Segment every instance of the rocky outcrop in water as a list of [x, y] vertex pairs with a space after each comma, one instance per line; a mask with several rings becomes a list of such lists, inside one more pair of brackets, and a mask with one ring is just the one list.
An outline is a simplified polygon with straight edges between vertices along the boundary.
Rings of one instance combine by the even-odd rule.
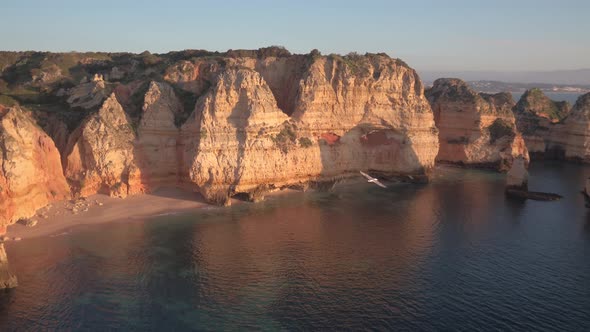
[[14, 288], [18, 286], [17, 278], [11, 271], [9, 265], [8, 260], [4, 246], [4, 244], [0, 242], [0, 289], [5, 289]]
[[521, 156], [518, 156], [514, 161], [510, 169], [507, 173], [506, 182], [506, 187], [510, 189], [518, 189], [526, 191], [528, 190], [528, 172], [526, 166], [527, 160]]
[[492, 95], [474, 92], [465, 82], [458, 79], [439, 79], [434, 82], [434, 86], [426, 91], [426, 95], [432, 107], [439, 132], [440, 149], [437, 157], [437, 161], [464, 165], [489, 167], [501, 170], [509, 170], [514, 158], [522, 155], [528, 161], [528, 152], [521, 135], [515, 125], [515, 120], [511, 110], [514, 105], [514, 101], [509, 93], [501, 93]]
[[36, 210], [53, 201], [65, 199], [70, 195], [69, 188], [63, 175], [60, 159], [60, 155], [52, 140], [42, 129], [37, 126], [31, 116], [19, 107], [4, 108], [0, 104], [0, 234], [4, 233], [6, 225], [13, 223], [22, 218], [28, 218], [34, 215]]
[[[418, 177], [426, 175], [433, 166], [437, 148], [436, 131], [428, 104], [423, 95], [421, 84], [414, 71], [386, 57], [357, 58], [359, 71], [355, 73], [345, 61], [336, 57], [313, 59], [304, 58], [286, 59], [239, 59], [239, 67], [225, 70], [206, 95], [200, 98], [193, 114], [182, 128], [184, 155], [183, 163], [187, 168], [186, 177], [210, 201], [225, 205], [233, 194], [245, 193], [255, 200], [266, 191], [287, 186], [300, 186], [310, 181], [331, 181], [354, 174], [359, 170], [369, 169], [388, 175], [412, 174]], [[296, 73], [291, 66], [304, 72]]]
[[[550, 159], [564, 159], [587, 163], [590, 163], [590, 93], [580, 96], [570, 111], [566, 102], [553, 102], [539, 92], [530, 92], [524, 95], [514, 109], [518, 127], [522, 129], [525, 134], [525, 141], [535, 156]], [[533, 102], [530, 100], [538, 100]]]
[[526, 169], [526, 161], [521, 155], [515, 159], [513, 164], [507, 175], [505, 192], [508, 197], [524, 200], [529, 199], [541, 201], [552, 201], [561, 199], [562, 195], [552, 193], [529, 191], [528, 188], [528, 173]]
[[545, 155], [552, 146], [552, 138], [557, 124], [567, 116], [570, 109], [568, 102], [557, 102], [553, 101], [543, 94], [542, 90], [536, 89], [532, 89], [525, 92], [513, 109], [514, 114], [516, 118], [516, 124], [518, 129], [522, 134], [529, 152], [536, 157], [541, 157]]
[[562, 123], [553, 128], [551, 135], [550, 149], [560, 151], [565, 159], [578, 161], [586, 163], [590, 163], [590, 92], [578, 98], [571, 111]]

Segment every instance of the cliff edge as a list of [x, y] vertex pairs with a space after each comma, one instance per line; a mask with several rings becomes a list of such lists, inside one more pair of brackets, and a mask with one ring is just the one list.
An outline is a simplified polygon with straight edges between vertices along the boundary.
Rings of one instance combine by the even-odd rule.
[[457, 79], [439, 79], [434, 82], [434, 86], [426, 91], [426, 95], [432, 107], [436, 124], [439, 130], [440, 149], [436, 161], [465, 165], [494, 168], [503, 171], [507, 171], [516, 157], [523, 156], [528, 163], [528, 152], [522, 137], [516, 126], [514, 116], [511, 110], [514, 105], [514, 101], [509, 93], [499, 93], [493, 95], [475, 92], [464, 81]]

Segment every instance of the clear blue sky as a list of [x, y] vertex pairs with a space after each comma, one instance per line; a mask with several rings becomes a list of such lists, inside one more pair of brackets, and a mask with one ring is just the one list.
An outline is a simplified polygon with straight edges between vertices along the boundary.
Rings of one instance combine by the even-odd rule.
[[420, 70], [542, 70], [590, 68], [590, 0], [489, 0], [485, 1], [433, 0], [378, 1], [366, 0], [313, 1], [299, 0], [288, 1], [244, 0], [193, 1], [183, 0], [136, 1], [126, 0], [0, 0], [0, 50], [101, 51], [163, 52], [194, 48], [220, 51], [241, 48], [251, 49], [271, 45], [283, 45], [293, 52], [302, 53], [317, 48], [323, 53], [384, 52], [403, 59]]

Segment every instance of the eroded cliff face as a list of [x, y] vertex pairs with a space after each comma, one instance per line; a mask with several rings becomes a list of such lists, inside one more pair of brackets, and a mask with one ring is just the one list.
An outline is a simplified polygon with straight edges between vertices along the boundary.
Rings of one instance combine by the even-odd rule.
[[70, 135], [63, 159], [63, 165], [64, 173], [74, 192], [83, 196], [99, 193], [104, 193], [113, 196], [124, 197], [131, 193], [141, 192], [141, 187], [130, 188], [130, 182], [135, 181], [139, 177], [137, 168], [134, 163], [134, 146], [135, 134], [130, 121], [113, 92], [103, 103], [98, 112], [91, 115]]
[[492, 95], [474, 92], [465, 82], [458, 79], [439, 79], [434, 82], [434, 86], [425, 92], [432, 107], [436, 124], [439, 130], [439, 138], [440, 148], [437, 157], [437, 161], [468, 165], [490, 167], [507, 172], [515, 158], [522, 155], [528, 161], [528, 152], [523, 139], [515, 124], [515, 119], [511, 110], [514, 105], [514, 101], [509, 93], [501, 93]]
[[135, 161], [141, 173], [141, 185], [146, 190], [153, 190], [158, 187], [166, 185], [174, 185], [178, 182], [179, 162], [178, 150], [179, 130], [176, 126], [176, 119], [183, 111], [183, 106], [169, 84], [152, 81], [144, 98], [142, 109], [141, 118], [139, 122], [137, 139], [135, 143]]
[[4, 232], [5, 226], [15, 222], [20, 219], [33, 216], [37, 210], [51, 202], [68, 198], [70, 194], [69, 189], [61, 169], [60, 155], [52, 140], [42, 129], [37, 126], [32, 118], [19, 107], [4, 108], [0, 105], [0, 234]]
[[16, 277], [10, 269], [8, 260], [5, 249], [3, 243], [0, 243], [0, 290], [3, 289], [13, 288], [18, 286], [18, 282]]
[[286, 187], [304, 188], [321, 183], [331, 184], [344, 177], [357, 176], [360, 169], [384, 176], [411, 176], [416, 179], [427, 179], [438, 150], [438, 134], [430, 107], [416, 72], [401, 61], [382, 54], [322, 56], [316, 51], [306, 55], [293, 55], [281, 48], [268, 48], [255, 51], [240, 50], [217, 53], [202, 51], [174, 52], [162, 55], [69, 54], [78, 61], [75, 67], [63, 69], [54, 56], [34, 53], [21, 55], [40, 58], [59, 67], [59, 75], [45, 81], [32, 77], [17, 77], [37, 62], [20, 61], [8, 67], [8, 96], [17, 96], [19, 84], [39, 91], [39, 96], [30, 102], [36, 118], [59, 144], [63, 173], [74, 194], [84, 196], [100, 193], [121, 197], [151, 191], [160, 186], [189, 185], [212, 203], [227, 204], [232, 195], [245, 194], [252, 200], [261, 199], [266, 192]]
[[[433, 166], [437, 148], [437, 133], [430, 108], [424, 96], [421, 83], [413, 70], [388, 58], [374, 55], [374, 59], [359, 59], [358, 70], [338, 58], [296, 59], [294, 67], [302, 72], [292, 70], [284, 59], [248, 59], [238, 62], [239, 66], [227, 68], [219, 77], [212, 89], [199, 100], [193, 114], [182, 128], [183, 164], [186, 168], [185, 176], [208, 200], [226, 205], [233, 194], [245, 193], [255, 200], [266, 191], [287, 186], [303, 186], [310, 182], [328, 182], [346, 176], [356, 175], [359, 170], [371, 170], [386, 175], [403, 175], [426, 176]], [[282, 68], [285, 74], [271, 77], [272, 68]], [[272, 84], [267, 84], [266, 75]]]
[[541, 90], [537, 89], [533, 89], [525, 92], [513, 109], [516, 119], [516, 123], [518, 130], [522, 133], [529, 152], [534, 156], [543, 156], [552, 145], [551, 142], [553, 133], [559, 125], [556, 125], [567, 116], [570, 109], [568, 102], [557, 102], [553, 101], [543, 94]]
[[590, 92], [578, 98], [571, 111], [565, 119], [562, 124], [555, 125], [551, 132], [549, 146], [548, 150], [556, 150], [560, 151], [566, 159], [578, 161], [586, 163], [590, 163]]

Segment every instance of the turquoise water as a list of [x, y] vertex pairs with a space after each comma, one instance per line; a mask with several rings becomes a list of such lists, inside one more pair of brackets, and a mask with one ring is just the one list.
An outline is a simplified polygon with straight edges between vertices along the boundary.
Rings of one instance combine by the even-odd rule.
[[0, 330], [159, 330], [174, 331], [197, 330], [341, 330], [345, 329], [404, 330], [548, 330], [577, 331], [590, 330], [590, 215], [579, 192], [590, 171], [588, 166], [554, 163], [532, 164], [530, 189], [560, 193], [565, 198], [558, 202], [510, 201], [503, 195], [503, 174], [448, 168], [439, 169], [433, 183], [426, 185], [395, 184], [386, 190], [367, 184], [345, 185], [330, 193], [292, 193], [255, 204], [246, 203], [229, 208], [212, 208], [181, 215], [160, 216], [152, 219], [79, 227], [64, 235], [9, 243], [6, 248], [12, 266], [19, 278], [19, 287], [0, 296]]

